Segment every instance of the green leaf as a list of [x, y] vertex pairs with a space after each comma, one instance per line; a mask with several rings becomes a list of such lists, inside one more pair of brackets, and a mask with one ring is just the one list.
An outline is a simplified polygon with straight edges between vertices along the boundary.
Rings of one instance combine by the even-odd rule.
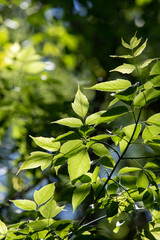
[[121, 179], [121, 184], [125, 187], [130, 189], [134, 188], [135, 190], [137, 177], [136, 176], [128, 175], [123, 175], [119, 178]]
[[100, 160], [100, 161], [102, 165], [108, 168], [112, 168], [111, 169], [113, 168], [115, 164], [115, 160], [109, 155], [105, 156], [102, 156]]
[[54, 183], [53, 183], [46, 185], [39, 190], [36, 190], [34, 193], [34, 199], [37, 204], [40, 205], [44, 203], [48, 200], [53, 196], [55, 190], [55, 186]]
[[[110, 196], [111, 195], [117, 194], [118, 186], [119, 179], [117, 176], [113, 178], [115, 181], [110, 180], [107, 187], [107, 192]], [[104, 179], [103, 180], [104, 182]], [[106, 179], [105, 180], [106, 182]]]
[[96, 125], [100, 124], [101, 123], [105, 122], [109, 123], [116, 119], [122, 115], [128, 112], [128, 108], [124, 106], [116, 106], [118, 107], [113, 107], [109, 109], [104, 113], [101, 116], [98, 121]]
[[93, 136], [92, 135], [91, 140], [95, 140], [98, 141], [111, 137], [111, 135], [107, 134], [100, 134], [102, 135]]
[[43, 219], [41, 220], [37, 220], [33, 222], [28, 223], [27, 226], [33, 230], [36, 231], [40, 231], [46, 228], [53, 223], [54, 223], [54, 220], [52, 219]]
[[34, 137], [30, 136], [38, 146], [46, 150], [51, 151], [57, 151], [60, 147], [60, 142], [57, 142], [53, 143], [54, 138], [50, 137], [52, 138], [38, 137]]
[[108, 108], [109, 108], [115, 104], [120, 100], [116, 98], [115, 98], [109, 103]]
[[116, 79], [118, 80], [106, 81], [108, 82], [99, 83], [91, 87], [90, 89], [101, 90], [99, 91], [115, 92], [119, 90], [122, 90], [130, 86], [131, 86], [131, 85], [130, 81], [121, 79]]
[[141, 170], [141, 168], [133, 167], [125, 167], [121, 169], [120, 168], [119, 174], [122, 174], [130, 172], [139, 171]]
[[126, 48], [131, 49], [131, 46], [124, 41], [122, 37], [121, 42], [122, 40], [122, 45]]
[[77, 178], [83, 174], [87, 173], [87, 172], [90, 168], [90, 160], [87, 150], [85, 149], [74, 156], [70, 158], [69, 157], [68, 164], [68, 170], [70, 178], [71, 182], [72, 181]]
[[5, 222], [4, 224], [0, 219], [0, 233], [4, 235], [7, 234], [8, 230], [6, 224], [5, 226]]
[[139, 188], [145, 189], [148, 188], [149, 181], [147, 176], [144, 170], [141, 170], [138, 175], [136, 184], [138, 189]]
[[53, 122], [51, 123], [56, 123], [62, 125], [74, 128], [78, 128], [82, 126], [83, 124], [81, 120], [77, 118], [63, 118], [65, 119], [61, 119]]
[[145, 105], [155, 101], [160, 97], [160, 91], [155, 89], [155, 88], [152, 87], [152, 88], [145, 90], [144, 91], [139, 93], [135, 98], [134, 102], [134, 106], [136, 106], [140, 107], [145, 106]]
[[108, 204], [106, 206], [106, 211], [107, 217], [111, 217], [115, 216], [118, 212], [119, 204], [120, 203], [109, 199]]
[[136, 57], [140, 55], [144, 50], [146, 47], [148, 39], [146, 39], [146, 40], [134, 53], [134, 57]]
[[92, 177], [92, 183], [96, 183], [97, 181], [98, 173], [99, 175], [100, 166], [96, 166], [93, 172]]
[[79, 86], [78, 89], [78, 90], [75, 97], [74, 103], [72, 103], [72, 107], [75, 113], [76, 113], [83, 118], [84, 118], [88, 111], [89, 105], [88, 99], [86, 97], [80, 90]]
[[143, 68], [147, 66], [154, 61], [158, 59], [156, 58], [152, 58], [154, 59], [147, 59], [147, 60], [143, 62], [144, 63], [139, 66], [141, 68]]
[[66, 133], [58, 136], [57, 138], [53, 140], [53, 142], [62, 141], [60, 142], [71, 140], [75, 140], [80, 138], [77, 133], [74, 132], [74, 131], [70, 131]]
[[109, 71], [111, 72], [116, 71], [121, 73], [124, 74], [128, 74], [132, 73], [135, 69], [135, 66], [131, 64], [128, 64], [124, 63], [124, 64], [119, 66], [116, 68], [112, 70]]
[[53, 158], [51, 154], [43, 152], [38, 151], [36, 152], [32, 152], [31, 155], [28, 160], [25, 161], [20, 168], [18, 172], [18, 173], [22, 170], [27, 169], [31, 169], [39, 167], [41, 167], [41, 169], [42, 171], [48, 167], [52, 162], [52, 158]]
[[39, 211], [44, 218], [50, 219], [54, 217], [63, 210], [64, 206], [60, 207], [58, 207], [56, 201], [52, 199], [51, 198], [48, 202], [39, 208]]
[[160, 75], [160, 61], [157, 61], [152, 68], [150, 73], [150, 77], [152, 75]]
[[141, 129], [141, 124], [138, 124], [136, 127], [136, 128], [133, 138], [132, 135], [133, 133], [135, 128], [135, 124], [131, 124], [133, 125], [129, 125], [123, 128], [122, 131], [123, 133], [124, 131], [125, 136], [123, 138], [120, 142], [119, 144], [120, 146], [121, 154], [123, 153], [126, 148], [128, 144], [128, 141], [129, 143], [132, 136], [132, 139], [131, 143], [132, 143], [136, 140], [140, 133]]
[[139, 39], [138, 40], [136, 36], [133, 36], [130, 41], [130, 45], [132, 49], [136, 48], [140, 43], [141, 42], [141, 38]]
[[152, 140], [152, 138], [160, 134], [160, 127], [154, 126], [146, 126], [142, 134], [142, 138], [144, 139], [144, 143], [145, 142]]
[[110, 55], [110, 57], [115, 58], [120, 58], [129, 59], [134, 57], [131, 55], [118, 55], [120, 56], [116, 55]]
[[23, 209], [24, 210], [36, 210], [36, 205], [34, 201], [28, 200], [22, 199], [24, 200], [11, 200], [11, 203], [12, 201], [15, 205], [16, 206], [19, 208]]
[[116, 92], [115, 97], [122, 101], [123, 101], [128, 104], [131, 105], [131, 104], [134, 99], [136, 95], [138, 83], [135, 84], [129, 87], [124, 90], [120, 90]]
[[147, 123], [153, 125], [158, 126], [156, 127], [160, 127], [160, 113], [159, 113], [152, 115], [149, 119], [148, 117]]
[[91, 187], [90, 183], [85, 183], [81, 185], [75, 189], [73, 193], [72, 200], [73, 212], [74, 212], [81, 202], [87, 197], [90, 192]]
[[151, 189], [147, 189], [143, 196], [143, 199], [142, 200], [146, 208], [152, 210], [154, 205], [154, 201], [153, 192]]
[[91, 149], [92, 147], [93, 151], [96, 155], [101, 157], [102, 156], [108, 155], [109, 153], [108, 149], [102, 144], [100, 143], [96, 143], [92, 145], [91, 144]]
[[87, 125], [91, 125], [96, 124], [99, 118], [105, 111], [101, 111], [97, 112], [93, 114], [91, 114], [91, 115], [87, 117], [85, 122]]
[[145, 164], [144, 168], [147, 169], [148, 169], [155, 172], [159, 172], [160, 170], [160, 163], [159, 159], [154, 159], [150, 161]]

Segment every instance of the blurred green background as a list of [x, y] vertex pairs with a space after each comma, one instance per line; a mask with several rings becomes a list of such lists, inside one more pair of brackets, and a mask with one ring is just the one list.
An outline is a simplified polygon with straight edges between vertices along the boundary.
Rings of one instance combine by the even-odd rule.
[[[127, 41], [137, 32], [137, 37], [142, 37], [143, 41], [148, 38], [148, 45], [141, 59], [160, 57], [160, 0], [113, 0], [38, 0], [0, 0], [0, 218], [6, 223], [13, 223], [28, 218], [31, 214], [20, 212], [10, 204], [9, 199], [22, 198], [32, 198], [33, 191], [46, 183], [55, 181], [57, 186], [57, 201], [71, 202], [71, 192], [73, 191], [71, 186], [63, 187], [68, 181], [65, 167], [60, 170], [60, 175], [56, 176], [53, 169], [48, 169], [42, 173], [39, 169], [23, 172], [16, 174], [22, 162], [26, 160], [32, 150], [38, 150], [29, 136], [55, 137], [59, 134], [65, 132], [67, 128], [56, 126], [51, 122], [63, 117], [74, 116], [70, 105], [73, 100], [78, 84], [93, 104], [90, 104], [90, 112], [106, 109], [112, 96], [99, 92], [90, 91], [85, 89], [95, 83], [117, 78], [118, 74], [108, 74], [110, 70], [121, 64], [122, 60], [109, 58], [110, 54], [124, 54], [124, 50], [121, 46], [121, 36]], [[102, 234], [113, 239], [130, 239], [131, 229], [124, 229], [119, 237], [112, 235], [108, 227]], [[149, 115], [154, 111], [159, 111], [159, 104], [149, 106], [145, 114]], [[62, 218], [78, 217], [79, 211], [73, 217], [70, 212], [71, 206], [68, 204], [69, 214]], [[142, 71], [142, 77], [146, 81], [146, 72]], [[132, 75], [130, 79], [133, 83], [136, 76]], [[119, 121], [118, 125], [125, 125], [125, 119], [123, 123]], [[104, 131], [103, 125], [99, 131]]]

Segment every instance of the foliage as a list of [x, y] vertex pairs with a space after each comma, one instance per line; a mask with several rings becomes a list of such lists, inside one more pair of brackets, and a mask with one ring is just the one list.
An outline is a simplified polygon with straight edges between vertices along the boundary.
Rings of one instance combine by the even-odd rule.
[[[133, 239], [159, 239], [159, 231], [160, 227], [159, 222], [160, 193], [159, 186], [160, 181], [158, 173], [160, 169], [159, 158], [160, 147], [159, 138], [160, 133], [159, 118], [159, 113], [153, 114], [147, 119], [141, 120], [143, 112], [150, 103], [156, 102], [160, 95], [159, 81], [160, 73], [160, 63], [158, 59], [149, 59], [142, 63], [138, 63], [137, 59], [143, 52], [146, 47], [147, 40], [143, 43], [134, 35], [128, 44], [122, 38], [122, 45], [129, 50], [129, 55], [113, 56], [130, 60], [129, 64], [125, 63], [110, 71], [113, 72], [119, 72], [126, 75], [136, 72], [136, 82], [132, 82], [126, 79], [117, 79], [97, 84], [90, 88], [92, 90], [99, 90], [105, 92], [111, 92], [113, 99], [106, 110], [100, 111], [89, 115], [89, 102], [87, 98], [81, 91], [79, 86], [72, 107], [75, 117], [71, 117], [63, 118], [51, 123], [65, 126], [72, 129], [55, 138], [35, 137], [31, 137], [36, 144], [44, 150], [31, 153], [31, 155], [21, 166], [19, 172], [28, 169], [34, 169], [40, 167], [42, 171], [48, 168], [52, 168], [58, 176], [62, 167], [66, 168], [68, 173], [69, 179], [68, 183], [72, 189], [72, 200], [73, 212], [83, 204], [87, 198], [90, 198], [86, 213], [82, 219], [78, 221], [68, 220], [58, 220], [57, 215], [65, 209], [64, 203], [56, 201], [56, 183], [51, 183], [46, 185], [35, 191], [33, 195], [33, 200], [21, 199], [11, 200], [16, 206], [25, 211], [33, 211], [37, 213], [34, 219], [20, 221], [19, 223], [7, 226], [1, 220], [0, 225], [1, 239], [79, 239], [80, 237], [86, 239], [99, 239], [97, 233], [93, 224], [103, 219], [112, 227], [112, 235], [115, 236], [133, 220], [135, 225]], [[130, 122], [124, 126], [117, 126], [106, 134], [96, 134], [97, 129], [104, 124], [108, 125], [118, 118], [126, 118], [129, 114]], [[136, 153], [134, 154], [128, 149], [140, 143], [141, 148], [148, 148], [150, 152], [150, 156], [140, 156]], [[150, 65], [153, 61], [155, 62], [148, 74], [148, 79], [144, 82], [141, 76], [141, 71]], [[151, 217], [151, 221], [143, 223], [141, 213], [143, 211]], [[94, 218], [98, 212], [104, 213], [103, 216]], [[134, 221], [133, 213], [137, 216], [138, 221]], [[128, 164], [129, 159], [133, 164]]]

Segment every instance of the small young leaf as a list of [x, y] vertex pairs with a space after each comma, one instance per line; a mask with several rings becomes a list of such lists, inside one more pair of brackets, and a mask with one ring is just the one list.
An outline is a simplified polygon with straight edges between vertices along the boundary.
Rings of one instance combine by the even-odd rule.
[[122, 90], [130, 86], [131, 86], [131, 82], [127, 80], [119, 79], [110, 81], [107, 82], [99, 83], [91, 87], [90, 89], [101, 90], [99, 91], [115, 92], [119, 90]]
[[[135, 124], [131, 124], [133, 125], [129, 125], [123, 128], [122, 131], [123, 133], [124, 131], [125, 135], [121, 141], [120, 142], [120, 146], [121, 154], [123, 153], [127, 145], [130, 140], [134, 130], [135, 126]], [[138, 124], [134, 133], [134, 137], [133, 135], [131, 143], [132, 142], [134, 142], [136, 140], [140, 133], [141, 129], [141, 124]]]
[[102, 144], [100, 143], [96, 143], [92, 145], [91, 144], [91, 149], [92, 147], [93, 151], [96, 155], [101, 157], [102, 156], [108, 155], [109, 153], [108, 149]]
[[138, 175], [136, 184], [137, 186], [137, 188], [141, 188], [146, 189], [148, 187], [149, 181], [147, 176], [144, 170], [141, 170]]
[[116, 55], [110, 55], [110, 57], [115, 58], [120, 58], [129, 59], [134, 57], [131, 55], [118, 55], [120, 56]]
[[101, 111], [97, 112], [93, 114], [91, 114], [91, 115], [87, 117], [85, 122], [87, 125], [91, 125], [96, 124], [99, 118], [105, 111]]
[[18, 172], [18, 174], [21, 170], [30, 169], [36, 168], [40, 166], [42, 171], [48, 167], [51, 163], [52, 162], [52, 158], [53, 158], [51, 154], [43, 152], [38, 151], [36, 152], [32, 152], [31, 155], [28, 160], [25, 161], [20, 168]]
[[17, 207], [22, 209], [25, 210], [36, 210], [36, 205], [34, 201], [28, 200], [22, 199], [24, 200], [14, 200], [10, 201], [13, 202]]
[[56, 123], [62, 125], [74, 128], [78, 128], [82, 126], [83, 124], [81, 120], [77, 118], [66, 118], [58, 120], [54, 122], [51, 123]]
[[115, 71], [119, 72], [123, 74], [128, 74], [132, 73], [135, 69], [135, 66], [130, 64], [126, 64], [124, 63], [123, 65], [119, 66], [116, 68], [110, 71], [111, 72]]
[[133, 167], [126, 167], [122, 168], [119, 172], [119, 174], [122, 174], [130, 172], [139, 171], [141, 170], [141, 168]]
[[121, 42], [122, 40], [122, 45], [126, 48], [131, 49], [131, 46], [124, 41], [122, 37]]
[[152, 59], [149, 59], [143, 62], [143, 64], [142, 64], [138, 67], [143, 68], [147, 66], [152, 62], [158, 59], [156, 58]]
[[134, 56], [136, 57], [140, 55], [144, 50], [146, 47], [148, 39], [135, 51]]
[[55, 187], [54, 183], [52, 183], [47, 185], [46, 185], [39, 190], [36, 190], [34, 193], [34, 199], [37, 204], [40, 205], [44, 203], [52, 197], [54, 193]]
[[60, 207], [58, 207], [56, 201], [52, 199], [51, 198], [48, 202], [39, 208], [39, 211], [44, 218], [50, 219], [54, 217], [63, 210], [64, 206]]
[[92, 177], [92, 183], [96, 183], [97, 181], [98, 173], [99, 175], [100, 166], [96, 166], [93, 172]]
[[90, 192], [91, 187], [90, 183], [85, 183], [81, 185], [75, 189], [73, 193], [72, 200], [73, 212], [74, 212], [81, 202], [87, 197]]
[[85, 150], [87, 149], [83, 150], [74, 156], [70, 158], [69, 157], [68, 164], [68, 170], [70, 178], [71, 182], [72, 181], [77, 178], [81, 176], [83, 174], [87, 173], [87, 172], [90, 168], [90, 160], [87, 150]]
[[117, 107], [113, 107], [109, 109], [104, 113], [101, 116], [98, 121], [96, 125], [100, 124], [101, 123], [105, 122], [109, 123], [113, 121], [122, 115], [128, 112], [128, 108], [127, 108], [124, 106], [119, 106]]
[[72, 103], [72, 107], [75, 112], [76, 113], [83, 118], [84, 118], [88, 111], [89, 105], [88, 99], [86, 97], [80, 90], [79, 86], [78, 89], [78, 90], [75, 97], [74, 103]]
[[34, 137], [30, 136], [38, 146], [46, 150], [51, 151], [57, 151], [60, 147], [60, 142], [53, 143], [54, 138], [50, 137], [52, 138], [37, 137]]
[[147, 123], [153, 125], [158, 126], [156, 127], [160, 127], [160, 113], [159, 113], [152, 115], [149, 119], [148, 117]]
[[138, 40], [136, 36], [135, 36], [133, 37], [132, 37], [130, 41], [130, 45], [132, 49], [136, 48], [140, 43], [141, 42], [141, 38], [139, 39]]
[[120, 90], [116, 92], [115, 97], [121, 100], [122, 101], [123, 101], [128, 104], [131, 105], [131, 104], [135, 97], [136, 96], [137, 88], [138, 83], [135, 84], [129, 87], [124, 90]]
[[7, 234], [8, 230], [6, 224], [5, 226], [5, 222], [4, 224], [0, 219], [0, 233], [4, 235]]

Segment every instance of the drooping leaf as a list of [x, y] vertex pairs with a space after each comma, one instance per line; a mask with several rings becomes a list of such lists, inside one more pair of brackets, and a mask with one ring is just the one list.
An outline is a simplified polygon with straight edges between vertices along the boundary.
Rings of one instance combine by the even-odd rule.
[[160, 91], [155, 89], [155, 88], [152, 87], [152, 88], [145, 90], [139, 93], [135, 98], [134, 102], [134, 106], [136, 106], [140, 107], [145, 106], [145, 105], [155, 101], [159, 98], [160, 98]]
[[37, 204], [40, 205], [44, 203], [52, 197], [54, 193], [55, 187], [54, 183], [50, 183], [52, 184], [48, 184], [44, 186], [39, 190], [36, 190], [34, 193], [34, 199]]
[[119, 79], [116, 80], [108, 81], [107, 82], [99, 83], [91, 87], [90, 89], [101, 90], [99, 91], [115, 92], [119, 90], [122, 90], [130, 86], [131, 86], [131, 82], [127, 80]]
[[149, 119], [148, 117], [147, 123], [153, 125], [158, 126], [156, 127], [160, 127], [160, 113], [159, 113], [152, 115]]
[[151, 141], [153, 137], [158, 135], [159, 133], [160, 135], [160, 127], [156, 126], [146, 126], [142, 134], [142, 138], [144, 139], [144, 142]]
[[145, 189], [148, 187], [149, 181], [147, 176], [144, 170], [141, 170], [138, 175], [136, 184], [138, 189], [139, 188], [142, 189], [140, 188]]
[[131, 104], [135, 97], [136, 96], [137, 88], [138, 83], [135, 84], [129, 87], [124, 90], [120, 90], [116, 92], [115, 97], [122, 101], [123, 101], [128, 104], [131, 105]]
[[78, 89], [78, 90], [75, 97], [74, 103], [72, 103], [72, 107], [76, 114], [77, 113], [80, 117], [84, 118], [88, 111], [89, 105], [88, 99], [86, 97], [80, 90], [79, 86]]
[[86, 149], [83, 150], [77, 154], [70, 158], [69, 157], [68, 164], [68, 170], [70, 178], [71, 182], [72, 181], [77, 178], [83, 174], [87, 173], [87, 172], [90, 168], [90, 158]]
[[96, 143], [92, 145], [91, 146], [91, 147], [93, 151], [96, 155], [101, 157], [102, 156], [108, 155], [109, 153], [108, 149], [102, 144], [100, 143]]
[[141, 68], [143, 68], [147, 66], [154, 61], [158, 59], [156, 58], [152, 58], [154, 59], [147, 59], [147, 60], [143, 62], [144, 63], [139, 66]]
[[101, 116], [98, 121], [96, 125], [97, 125], [104, 122], [110, 123], [111, 122], [122, 115], [128, 112], [128, 108], [124, 106], [116, 106], [118, 107], [113, 107], [109, 109], [104, 113]]
[[21, 200], [11, 200], [11, 202], [13, 202], [17, 207], [22, 209], [25, 210], [36, 210], [36, 205], [34, 201], [23, 199], [24, 200], [19, 199]]
[[[124, 152], [126, 147], [127, 147], [129, 141], [130, 142], [132, 143], [136, 140], [140, 133], [141, 129], [141, 124], [138, 124], [136, 127], [136, 128], [135, 132], [134, 132], [135, 126], [135, 124], [131, 124], [133, 125], [129, 125], [123, 128], [122, 131], [123, 133], [124, 131], [125, 135], [122, 140], [121, 140], [119, 144], [121, 152], [121, 154]], [[133, 131], [134, 133], [134, 134], [133, 136]], [[132, 136], [132, 141], [131, 139]]]
[[39, 211], [44, 218], [50, 219], [54, 217], [63, 210], [64, 206], [61, 207], [57, 206], [57, 205], [56, 201], [51, 198], [48, 202], [39, 208]]
[[51, 151], [57, 151], [60, 147], [60, 142], [57, 142], [53, 143], [54, 138], [50, 137], [52, 138], [38, 137], [34, 137], [30, 136], [34, 141], [37, 145], [46, 150]]
[[144, 50], [146, 47], [148, 39], [146, 39], [146, 40], [134, 53], [135, 58], [136, 57], [140, 55]]
[[90, 183], [85, 183], [81, 185], [75, 189], [72, 196], [72, 200], [73, 212], [74, 212], [81, 202], [87, 197], [90, 192], [91, 187]]
[[91, 115], [87, 117], [85, 122], [87, 125], [91, 125], [96, 124], [99, 118], [105, 111], [101, 111], [97, 112], [93, 114], [91, 114]]
[[0, 220], [0, 233], [4, 235], [7, 234], [8, 230], [6, 225], [5, 224], [5, 223]]
[[132, 73], [135, 69], [135, 66], [131, 64], [128, 64], [124, 63], [124, 64], [119, 66], [116, 68], [112, 70], [109, 71], [111, 72], [116, 71], [121, 73], [124, 74], [128, 74]]
[[36, 168], [40, 166], [42, 171], [48, 167], [51, 163], [52, 162], [52, 158], [53, 158], [51, 154], [43, 152], [38, 151], [36, 152], [32, 152], [31, 155], [28, 160], [25, 161], [20, 168], [18, 172], [18, 174], [21, 170], [30, 169]]
[[119, 174], [122, 174], [130, 172], [139, 171], [141, 170], [141, 168], [135, 167], [125, 167], [121, 169], [120, 168]]
[[83, 124], [81, 120], [77, 118], [73, 118], [69, 117], [71, 118], [67, 118], [61, 119], [53, 122], [51, 123], [56, 123], [62, 125], [74, 128], [78, 128], [82, 126]]

